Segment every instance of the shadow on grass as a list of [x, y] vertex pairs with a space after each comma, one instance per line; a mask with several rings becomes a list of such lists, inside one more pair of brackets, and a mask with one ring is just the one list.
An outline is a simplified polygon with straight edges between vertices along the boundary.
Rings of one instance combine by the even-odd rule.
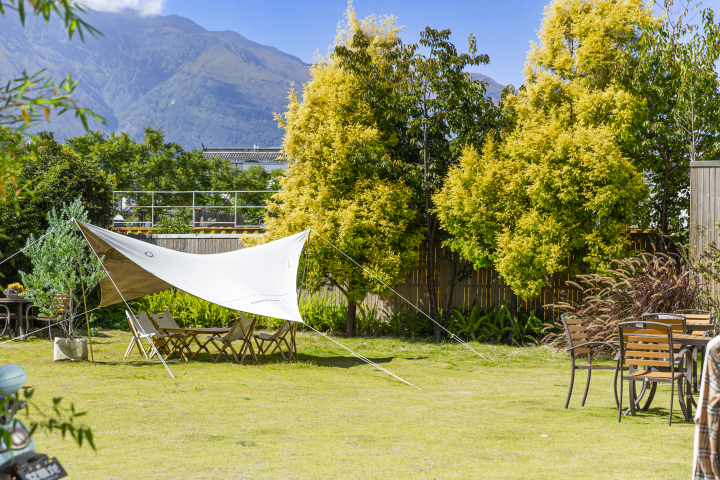
[[[318, 356], [303, 354], [299, 354], [297, 363], [322, 367], [349, 368], [367, 364], [367, 363], [353, 356]], [[176, 357], [165, 361], [170, 366], [188, 364], [192, 363], [210, 365], [214, 364], [235, 363], [227, 357], [223, 356], [216, 362], [206, 353], [202, 352], [187, 362], [183, 359]], [[149, 360], [142, 358], [133, 360], [101, 361], [94, 362], [99, 365], [114, 366], [123, 366], [140, 367], [160, 364], [160, 361], [156, 358]], [[248, 353], [242, 365], [248, 366], [293, 363], [297, 362], [284, 359], [278, 353], [257, 362], [253, 361], [251, 356]], [[390, 363], [397, 357], [365, 357], [369, 360], [377, 364]]]

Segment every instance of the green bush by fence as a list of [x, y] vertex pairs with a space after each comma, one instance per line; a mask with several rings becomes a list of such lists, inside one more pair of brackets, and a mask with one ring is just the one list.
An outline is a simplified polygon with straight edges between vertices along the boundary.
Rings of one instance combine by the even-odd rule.
[[[475, 303], [469, 308], [454, 309], [450, 316], [448, 329], [463, 339], [489, 343], [526, 344], [536, 344], [541, 335], [542, 322], [536, 312], [526, 312], [521, 308], [514, 317], [505, 302], [497, 306], [482, 308]], [[135, 312], [143, 311], [158, 312], [169, 310], [181, 327], [211, 327], [228, 326], [237, 317], [237, 311], [208, 302], [178, 290], [168, 290], [128, 302]], [[428, 317], [413, 309], [392, 313], [379, 310], [375, 307], [361, 304], [357, 309], [357, 334], [364, 336], [388, 336], [426, 337], [432, 335], [432, 324]], [[344, 332], [347, 313], [347, 303], [336, 304], [335, 298], [320, 292], [301, 298], [300, 311], [303, 319], [310, 326], [322, 332], [340, 334]], [[100, 309], [96, 314], [95, 324], [104, 328], [127, 328], [123, 304]], [[273, 330], [279, 328], [283, 320], [259, 316], [257, 328]]]

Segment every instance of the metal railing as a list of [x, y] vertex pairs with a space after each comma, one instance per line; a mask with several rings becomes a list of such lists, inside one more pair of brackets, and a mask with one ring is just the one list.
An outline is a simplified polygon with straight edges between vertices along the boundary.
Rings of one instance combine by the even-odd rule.
[[[146, 228], [154, 228], [161, 217], [167, 215], [167, 210], [176, 209], [189, 209], [192, 213], [191, 227], [209, 227], [214, 226], [230, 228], [262, 228], [260, 210], [268, 207], [264, 205], [254, 205], [246, 203], [265, 203], [276, 190], [213, 191], [153, 191], [113, 191], [113, 204], [123, 217], [123, 221], [114, 220], [114, 226], [120, 226]], [[216, 218], [204, 218], [203, 213], [209, 214], [215, 212]], [[247, 217], [258, 224], [248, 224], [244, 221]], [[232, 217], [232, 219], [218, 220], [221, 216]], [[138, 218], [127, 222], [126, 218]], [[180, 196], [180, 202], [174, 201]], [[197, 217], [199, 212], [201, 216], [199, 221]]]

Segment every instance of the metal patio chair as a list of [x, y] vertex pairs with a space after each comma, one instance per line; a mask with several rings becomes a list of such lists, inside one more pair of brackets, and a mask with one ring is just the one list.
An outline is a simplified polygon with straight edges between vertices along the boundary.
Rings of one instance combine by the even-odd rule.
[[[582, 325], [583, 319], [576, 314], [572, 313], [566, 313], [560, 316], [567, 336], [567, 350], [571, 356], [571, 375], [569, 388], [565, 406], [566, 410], [568, 408], [572, 393], [574, 384], [575, 370], [587, 370], [587, 377], [586, 384], [581, 406], [584, 406], [589, 389], [592, 371], [597, 370], [608, 370], [615, 371], [614, 386], [614, 391], [616, 404], [620, 404], [617, 391], [617, 366], [597, 365], [593, 364], [592, 348], [600, 345], [609, 347], [617, 355], [617, 347], [611, 343], [618, 343], [616, 342], [591, 341], [588, 334], [586, 327]], [[578, 365], [575, 361], [579, 360], [579, 355], [587, 355], [587, 364]]]
[[[627, 375], [623, 375], [623, 380], [627, 380], [629, 384], [630, 412], [632, 416], [636, 416], [635, 383], [639, 381], [652, 384], [671, 383], [671, 395], [669, 417], [669, 426], [672, 422], [672, 409], [674, 401], [674, 388], [677, 381], [679, 402], [686, 421], [690, 421], [684, 397], [686, 392], [685, 387], [690, 385], [692, 376], [690, 351], [686, 349], [677, 350], [673, 342], [674, 326], [654, 321], [641, 320], [622, 322], [618, 324], [620, 339], [620, 354], [617, 365], [629, 365], [629, 371]], [[621, 381], [620, 392], [620, 402], [618, 406], [618, 423], [622, 417], [622, 393], [623, 385]]]

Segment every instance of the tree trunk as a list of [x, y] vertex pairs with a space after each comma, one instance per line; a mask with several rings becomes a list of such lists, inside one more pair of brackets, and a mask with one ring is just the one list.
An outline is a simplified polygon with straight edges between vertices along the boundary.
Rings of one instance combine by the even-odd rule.
[[356, 336], [356, 320], [357, 304], [349, 300], [348, 301], [348, 308], [346, 322], [346, 337], [352, 337]]
[[426, 236], [428, 241], [427, 248], [427, 279], [429, 307], [429, 315], [434, 321], [433, 326], [434, 340], [439, 341], [442, 336], [442, 330], [439, 324], [440, 320], [439, 316], [436, 286], [434, 275], [435, 271], [435, 248], [436, 220], [434, 216], [431, 212], [432, 208], [432, 192], [431, 187], [427, 184], [429, 168], [429, 163], [427, 141], [427, 125], [425, 125], [424, 130], [423, 153], [425, 189], [425, 196]]

